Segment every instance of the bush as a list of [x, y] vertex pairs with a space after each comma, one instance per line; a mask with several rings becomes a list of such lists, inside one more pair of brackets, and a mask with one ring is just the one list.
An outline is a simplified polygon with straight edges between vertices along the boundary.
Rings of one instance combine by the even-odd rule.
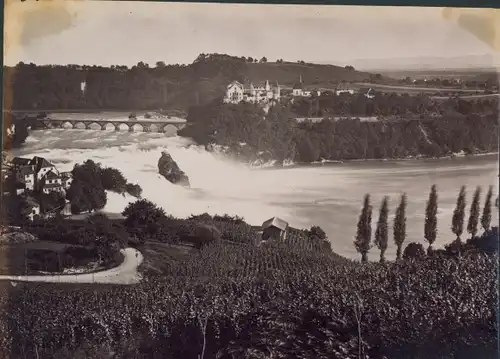
[[126, 190], [127, 181], [121, 172], [117, 169], [108, 167], [101, 170], [100, 173], [101, 182], [104, 189], [109, 190], [120, 193]]
[[193, 244], [195, 248], [200, 249], [207, 245], [217, 242], [221, 240], [221, 234], [219, 230], [215, 226], [209, 225], [199, 225], [194, 228], [193, 234], [190, 236], [190, 240]]
[[411, 242], [413, 243], [410, 243], [406, 246], [403, 254], [403, 258], [406, 259], [417, 259], [425, 257], [425, 251], [423, 245], [420, 243]]
[[127, 183], [125, 187], [125, 191], [132, 196], [137, 198], [141, 198], [142, 192], [142, 188], [137, 184]]

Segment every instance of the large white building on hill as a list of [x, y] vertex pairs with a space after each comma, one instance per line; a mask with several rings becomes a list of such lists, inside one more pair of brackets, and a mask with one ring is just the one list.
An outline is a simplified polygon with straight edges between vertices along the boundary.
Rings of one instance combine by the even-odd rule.
[[227, 86], [224, 101], [226, 103], [238, 103], [243, 101], [252, 103], [267, 104], [279, 101], [281, 97], [281, 91], [280, 86], [277, 82], [271, 86], [268, 80], [259, 86], [256, 86], [252, 83], [246, 86], [237, 81], [233, 81]]

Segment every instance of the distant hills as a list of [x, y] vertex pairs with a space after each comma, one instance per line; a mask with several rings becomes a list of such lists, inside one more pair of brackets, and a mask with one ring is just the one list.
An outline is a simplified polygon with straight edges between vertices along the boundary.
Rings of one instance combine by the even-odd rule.
[[497, 59], [491, 54], [484, 54], [480, 55], [468, 55], [456, 57], [428, 57], [430, 56], [419, 57], [385, 58], [361, 59], [350, 61], [350, 63], [354, 68], [371, 72], [393, 70], [419, 70], [472, 69], [486, 69], [499, 68], [499, 59]]
[[[19, 64], [15, 67], [4, 67], [4, 78], [7, 86], [11, 85], [11, 96], [6, 103], [6, 108], [16, 110], [79, 109], [94, 110], [105, 109], [137, 111], [141, 110], [170, 109], [184, 110], [194, 105], [201, 105], [223, 96], [227, 85], [232, 81], [260, 83], [264, 81], [277, 82], [284, 87], [291, 87], [302, 79], [305, 87], [332, 88], [342, 81], [355, 82], [370, 81], [374, 75], [348, 67], [300, 62], [294, 63], [280, 61], [271, 63], [264, 60], [257, 62], [252, 59], [221, 54], [202, 54], [190, 65], [167, 65], [159, 61], [154, 68], [141, 62], [131, 68], [120, 66], [107, 67], [70, 65], [66, 66], [37, 66], [33, 64]], [[83, 82], [85, 91], [81, 92]]]

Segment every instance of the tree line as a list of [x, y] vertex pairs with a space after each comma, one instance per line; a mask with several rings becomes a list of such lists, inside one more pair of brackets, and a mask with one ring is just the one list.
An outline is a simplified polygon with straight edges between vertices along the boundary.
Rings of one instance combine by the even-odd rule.
[[312, 64], [306, 66], [278, 61], [278, 66], [268, 65], [266, 56], [257, 61], [251, 57], [241, 57], [224, 54], [201, 54], [189, 65], [174, 64], [168, 65], [161, 61], [150, 67], [147, 63], [140, 62], [133, 66], [114, 65], [109, 67], [80, 65], [73, 64], [64, 66], [55, 65], [39, 66], [32, 63], [19, 63], [13, 67], [4, 67], [4, 79], [11, 90], [7, 94], [4, 107], [9, 109], [49, 111], [54, 109], [63, 110], [84, 110], [109, 109], [129, 111], [167, 109], [186, 110], [189, 106], [205, 104], [224, 95], [227, 84], [233, 81], [278, 81], [282, 84], [297, 82], [302, 70], [307, 78], [331, 81], [349, 80], [363, 80], [367, 75], [339, 67]]
[[214, 102], [208, 105], [191, 107], [187, 119], [190, 124], [177, 133], [181, 136], [189, 137], [199, 144], [207, 146], [216, 145], [225, 148], [227, 152], [244, 160], [254, 161], [261, 160], [265, 162], [275, 160], [279, 163], [289, 160], [298, 163], [309, 163], [324, 160], [336, 161], [358, 159], [372, 159], [422, 157], [441, 157], [463, 152], [469, 154], [479, 152], [496, 152], [498, 148], [498, 120], [496, 115], [444, 115], [434, 118], [367, 121], [354, 118], [331, 119], [326, 118], [318, 122], [309, 121], [297, 122], [289, 105], [283, 104], [272, 106], [267, 114], [257, 105], [248, 103], [228, 104]]
[[[389, 198], [385, 195], [381, 204], [374, 238], [372, 244], [372, 207], [369, 194], [366, 194], [357, 226], [357, 231], [354, 246], [361, 255], [361, 262], [368, 262], [368, 252], [375, 246], [380, 250], [380, 262], [385, 262], [385, 255], [389, 242], [388, 219], [389, 210], [388, 206]], [[465, 229], [470, 235], [469, 243], [475, 243], [480, 225], [485, 234], [489, 233], [491, 229], [492, 201], [493, 191], [492, 186], [488, 188], [481, 216], [480, 203], [481, 189], [479, 185], [474, 192], [467, 223]], [[420, 243], [409, 243], [402, 254], [402, 248], [406, 238], [406, 217], [407, 195], [403, 194], [395, 211], [393, 227], [393, 239], [397, 248], [396, 257], [399, 261], [402, 257], [417, 257], [425, 254], [423, 247]], [[460, 252], [465, 248], [461, 238], [464, 231], [466, 212], [466, 187], [462, 186], [459, 193], [450, 228], [457, 238], [445, 248], [448, 253]], [[428, 243], [427, 255], [433, 255], [436, 251], [432, 248], [437, 236], [437, 226], [438, 196], [436, 186], [432, 185], [425, 211], [424, 239]], [[495, 205], [498, 206], [498, 198]]]
[[342, 93], [338, 95], [332, 92], [322, 92], [320, 96], [313, 96], [309, 98], [302, 98], [294, 99], [291, 109], [293, 113], [300, 117], [358, 116], [391, 116], [399, 118], [410, 116], [423, 119], [430, 116], [436, 116], [460, 114], [464, 115], [481, 114], [493, 114], [498, 115], [499, 102], [497, 98], [489, 99], [466, 100], [459, 98], [450, 98], [446, 100], [433, 100], [430, 96], [423, 94], [412, 96], [408, 94], [384, 93], [377, 92], [374, 98], [368, 98], [362, 93], [354, 94]]

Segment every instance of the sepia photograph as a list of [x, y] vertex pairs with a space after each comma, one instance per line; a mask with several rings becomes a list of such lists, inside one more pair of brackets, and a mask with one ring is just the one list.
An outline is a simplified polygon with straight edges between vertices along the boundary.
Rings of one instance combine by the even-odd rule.
[[0, 358], [35, 359], [492, 359], [498, 357], [499, 88], [500, 46], [497, 10], [431, 7], [198, 3], [131, 1], [10, 1], [4, 4], [3, 128], [0, 198]]

